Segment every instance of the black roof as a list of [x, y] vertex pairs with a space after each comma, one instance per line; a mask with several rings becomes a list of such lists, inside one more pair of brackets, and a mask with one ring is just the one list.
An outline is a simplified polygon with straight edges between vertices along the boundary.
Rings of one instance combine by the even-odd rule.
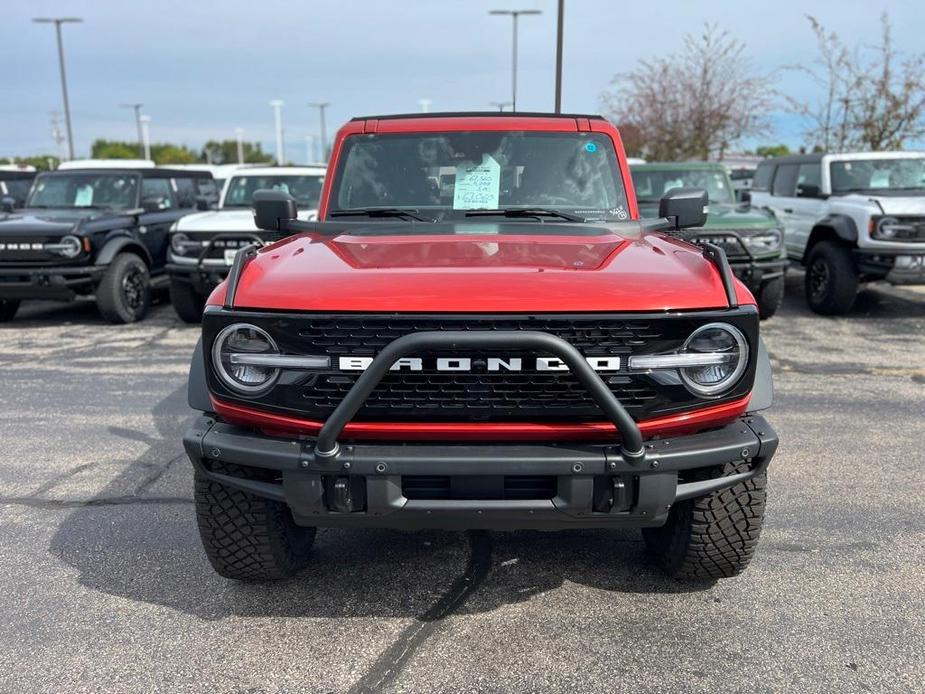
[[574, 119], [581, 118], [597, 120], [605, 120], [600, 114], [574, 114], [542, 112], [533, 112], [467, 111], [459, 112], [436, 112], [375, 115], [355, 117], [350, 120], [354, 121], [377, 120], [434, 118], [475, 117], [493, 117], [510, 118], [514, 117], [543, 118], [557, 118]]
[[0, 169], [0, 179], [6, 180], [27, 179], [34, 178], [38, 172], [36, 171], [10, 170], [4, 170]]
[[211, 172], [205, 171], [188, 170], [142, 167], [86, 167], [88, 168], [59, 169], [54, 171], [38, 172], [45, 174], [97, 173], [114, 173], [118, 174], [133, 173], [139, 174], [146, 178], [165, 178], [182, 177], [213, 178]]
[[825, 153], [810, 153], [808, 154], [790, 155], [770, 158], [758, 163], [760, 164], [791, 164], [820, 163]]

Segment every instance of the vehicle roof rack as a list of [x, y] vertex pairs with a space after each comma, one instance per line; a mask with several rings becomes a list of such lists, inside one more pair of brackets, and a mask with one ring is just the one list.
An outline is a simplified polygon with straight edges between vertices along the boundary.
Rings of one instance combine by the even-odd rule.
[[711, 243], [701, 243], [703, 256], [713, 263], [719, 271], [725, 292], [729, 308], [736, 308], [738, 304], [734, 281], [732, 271], [725, 253], [721, 247]]

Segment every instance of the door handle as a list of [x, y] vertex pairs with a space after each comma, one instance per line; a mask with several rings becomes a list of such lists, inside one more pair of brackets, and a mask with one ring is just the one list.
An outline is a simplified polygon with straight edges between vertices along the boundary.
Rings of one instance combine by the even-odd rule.
[[793, 208], [785, 208], [784, 207], [783, 212], [790, 214], [794, 213], [793, 212]]

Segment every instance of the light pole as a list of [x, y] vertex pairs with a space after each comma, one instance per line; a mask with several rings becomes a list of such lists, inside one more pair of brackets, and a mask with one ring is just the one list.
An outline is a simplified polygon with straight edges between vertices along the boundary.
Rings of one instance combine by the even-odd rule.
[[280, 100], [272, 100], [269, 105], [274, 109], [276, 141], [276, 157], [277, 165], [282, 166], [284, 162], [283, 135], [281, 112], [281, 108], [285, 103]]
[[314, 136], [310, 135], [305, 136], [306, 148], [306, 152], [307, 156], [306, 163], [310, 164], [314, 162]]
[[319, 109], [321, 148], [322, 162], [326, 163], [328, 159], [328, 150], [325, 119], [325, 109], [331, 104], [328, 102], [309, 102], [308, 106]]
[[516, 111], [517, 83], [517, 67], [518, 45], [518, 18], [522, 15], [537, 15], [541, 14], [541, 10], [492, 10], [488, 13], [492, 15], [510, 16], [512, 19], [513, 39], [512, 52], [512, 111]]
[[430, 109], [431, 103], [432, 105], [432, 100], [428, 98], [422, 98], [418, 100], [421, 108], [421, 113], [428, 113]]
[[141, 129], [143, 145], [143, 156], [145, 160], [151, 160], [151, 153], [150, 132], [149, 128], [151, 120], [151, 117], [143, 114], [139, 119]]
[[68, 148], [68, 153], [69, 159], [74, 159], [74, 152], [71, 121], [68, 97], [61, 31], [61, 25], [64, 23], [81, 23], [83, 18], [71, 17], [60, 17], [58, 18], [33, 18], [33, 23], [50, 24], [55, 25], [63, 99]]
[[498, 101], [493, 101], [489, 103], [491, 106], [496, 107], [499, 112], [503, 112], [506, 106], [512, 106], [512, 102], [508, 101], [496, 102]]
[[561, 113], [562, 70], [563, 54], [563, 37], [564, 15], [564, 0], [558, 0], [557, 31], [556, 73], [555, 90], [555, 114]]
[[241, 128], [235, 128], [236, 139], [237, 143], [237, 159], [239, 164], [244, 164], [244, 157], [243, 136], [244, 130]]
[[139, 151], [140, 156], [144, 150], [141, 121], [141, 109], [143, 105], [142, 103], [134, 103], [132, 104], [120, 104], [120, 107], [125, 108], [131, 108], [134, 110], [136, 123]]

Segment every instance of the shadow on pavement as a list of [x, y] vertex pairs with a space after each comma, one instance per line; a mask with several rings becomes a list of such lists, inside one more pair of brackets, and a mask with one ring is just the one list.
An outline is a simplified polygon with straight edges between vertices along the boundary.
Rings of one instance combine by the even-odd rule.
[[[139, 482], [136, 466], [130, 466], [101, 493], [67, 515], [49, 545], [52, 554], [79, 573], [79, 582], [88, 588], [132, 600], [168, 607], [208, 620], [232, 615], [310, 617], [417, 617], [426, 621], [439, 605], [448, 601], [473, 565], [482, 566], [473, 580], [490, 584], [491, 590], [480, 592], [477, 600], [465, 600], [478, 586], [465, 589], [450, 610], [486, 611], [558, 588], [567, 581], [618, 593], [675, 593], [706, 589], [709, 585], [691, 586], [671, 580], [646, 564], [638, 531], [590, 531], [483, 533], [422, 532], [410, 533], [382, 529], [354, 530], [327, 529], [319, 532], [311, 566], [296, 578], [282, 583], [242, 584], [222, 579], [213, 572], [201, 550], [191, 498], [192, 477], [187, 461], [176, 456], [181, 436], [191, 414], [185, 404], [185, 387], [164, 398], [152, 411], [158, 434], [126, 437], [149, 442], [149, 449], [137, 462], [151, 468], [151, 450], [160, 461], [147, 480]], [[168, 481], [174, 486], [158, 502], [160, 490]]]

